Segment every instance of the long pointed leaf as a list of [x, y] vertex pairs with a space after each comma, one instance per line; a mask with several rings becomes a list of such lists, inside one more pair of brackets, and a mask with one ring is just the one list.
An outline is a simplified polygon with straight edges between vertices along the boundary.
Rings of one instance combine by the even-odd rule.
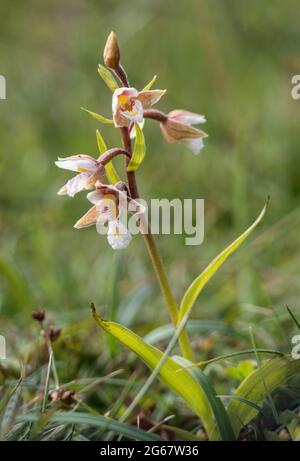
[[113, 120], [112, 119], [108, 119], [105, 117], [101, 115], [89, 110], [82, 107], [81, 109], [97, 120], [104, 124], [113, 124]]
[[[217, 395], [215, 389], [211, 384], [208, 378], [202, 370], [198, 368], [188, 368], [190, 372], [199, 383], [205, 394], [210, 404], [215, 417], [219, 432], [221, 437], [223, 441], [230, 441], [235, 440], [235, 437], [231, 423], [223, 403]], [[190, 361], [184, 358], [180, 357], [173, 357], [181, 366], [185, 367], [184, 369], [193, 365]], [[211, 434], [208, 432], [209, 439]]]
[[[190, 372], [182, 369], [182, 366], [172, 359], [168, 357], [159, 372], [159, 378], [172, 390], [180, 395], [191, 409], [199, 416], [208, 434], [214, 426], [215, 419], [209, 402], [204, 392]], [[160, 360], [163, 354], [160, 350], [144, 342], [143, 339], [128, 329], [116, 323], [103, 320], [94, 315], [94, 317], [100, 327], [113, 336], [134, 352], [152, 369], [156, 367]], [[213, 434], [218, 438], [219, 434]]]
[[252, 225], [241, 235], [232, 243], [215, 258], [204, 270], [192, 283], [187, 290], [183, 298], [180, 306], [178, 318], [179, 323], [185, 315], [189, 314], [194, 304], [202, 290], [218, 269], [227, 259], [244, 241], [251, 233], [256, 227], [262, 219], [266, 211], [267, 203], [266, 204], [258, 217]]
[[154, 76], [143, 89], [144, 91], [146, 90], [150, 90], [155, 82], [157, 78], [157, 75], [154, 75]]

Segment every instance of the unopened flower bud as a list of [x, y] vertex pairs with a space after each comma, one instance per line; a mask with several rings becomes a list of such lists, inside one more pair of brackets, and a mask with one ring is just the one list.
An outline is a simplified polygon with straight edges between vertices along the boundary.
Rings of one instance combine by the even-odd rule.
[[109, 68], [114, 70], [118, 69], [120, 60], [120, 54], [117, 37], [114, 32], [111, 32], [108, 37], [106, 43], [104, 50], [103, 56], [105, 65]]

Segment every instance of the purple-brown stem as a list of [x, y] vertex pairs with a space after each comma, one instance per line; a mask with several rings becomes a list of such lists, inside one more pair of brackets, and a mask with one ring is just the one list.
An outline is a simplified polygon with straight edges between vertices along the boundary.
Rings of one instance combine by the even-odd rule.
[[129, 160], [131, 157], [131, 156], [130, 152], [124, 149], [120, 148], [114, 148], [107, 150], [107, 151], [99, 156], [98, 160], [102, 165], [106, 165], [108, 163], [114, 158], [119, 155], [123, 155], [127, 157]]
[[152, 109], [148, 109], [143, 112], [143, 117], [146, 118], [154, 120], [159, 122], [162, 123], [166, 122], [167, 118], [168, 118], [166, 114], [158, 110]]
[[124, 69], [120, 63], [119, 65], [115, 70], [116, 75], [117, 75], [121, 82], [125, 87], [129, 87], [129, 81], [126, 73]]
[[139, 195], [136, 182], [135, 173], [133, 172], [128, 172], [127, 169], [132, 152], [131, 140], [130, 138], [129, 131], [128, 127], [122, 127], [121, 129], [120, 127], [123, 145], [125, 150], [130, 153], [130, 157], [126, 157], [126, 168], [128, 183], [130, 194], [133, 199], [135, 199], [139, 198]]

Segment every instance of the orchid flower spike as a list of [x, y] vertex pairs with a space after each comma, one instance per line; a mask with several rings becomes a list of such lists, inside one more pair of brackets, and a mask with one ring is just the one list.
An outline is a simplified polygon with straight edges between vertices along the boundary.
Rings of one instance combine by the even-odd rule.
[[177, 142], [185, 144], [194, 154], [199, 154], [201, 150], [204, 146], [203, 139], [208, 136], [205, 132], [192, 126], [198, 124], [207, 122], [204, 116], [183, 110], [174, 110], [169, 113], [165, 121], [161, 123], [161, 130], [167, 142], [172, 143]]
[[115, 90], [113, 95], [112, 102], [113, 119], [114, 121], [115, 127], [127, 127], [132, 122], [141, 123], [143, 120], [143, 111], [151, 107], [160, 100], [163, 95], [165, 94], [166, 90], [145, 90], [139, 91], [134, 88], [129, 88], [123, 87]]
[[97, 180], [101, 180], [104, 176], [105, 171], [103, 165], [98, 161], [92, 157], [88, 155], [84, 154], [76, 155], [64, 158], [60, 158], [54, 163], [60, 168], [70, 170], [79, 173], [74, 177], [72, 178], [58, 191], [58, 195], [68, 195], [73, 198], [77, 193], [83, 190], [88, 190], [93, 188]]
[[119, 183], [115, 186], [105, 185], [97, 182], [95, 191], [88, 193], [87, 198], [93, 205], [82, 218], [77, 221], [74, 227], [78, 229], [95, 225], [101, 225], [108, 224], [107, 240], [113, 249], [121, 249], [126, 248], [131, 241], [132, 237], [129, 231], [123, 223], [121, 219], [122, 212], [130, 212], [137, 216], [144, 212], [144, 207], [138, 201], [131, 199], [128, 195], [123, 183]]

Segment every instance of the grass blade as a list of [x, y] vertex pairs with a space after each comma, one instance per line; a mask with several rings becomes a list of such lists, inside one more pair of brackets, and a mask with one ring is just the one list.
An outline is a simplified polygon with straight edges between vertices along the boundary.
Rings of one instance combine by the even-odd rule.
[[[265, 385], [271, 394], [277, 388], [282, 385], [286, 385], [290, 379], [300, 373], [300, 360], [295, 360], [287, 356], [271, 359], [261, 364], [261, 368], [255, 370], [244, 379], [233, 395], [246, 400], [250, 401], [255, 405], [261, 407], [266, 397]], [[238, 435], [242, 427], [246, 425], [257, 415], [258, 409], [245, 404], [233, 397], [228, 406], [227, 411], [230, 418], [236, 436]], [[261, 380], [263, 375], [264, 382]]]
[[262, 407], [259, 406], [255, 403], [249, 400], [239, 396], [233, 395], [218, 395], [219, 398], [224, 398], [238, 401], [253, 408], [258, 412], [260, 412], [262, 411]]
[[[111, 430], [115, 432], [123, 435], [133, 440], [146, 441], [158, 441], [162, 439], [155, 434], [150, 434], [141, 429], [136, 428], [128, 424], [119, 422], [110, 418], [99, 415], [94, 415], [83, 412], [58, 412], [51, 416], [50, 421], [51, 423], [66, 424], [77, 424], [91, 426], [107, 430]], [[38, 415], [29, 412], [28, 414], [22, 415], [17, 418], [18, 422], [38, 422]]]
[[286, 308], [288, 312], [295, 324], [298, 328], [300, 331], [300, 324], [298, 320], [297, 320], [295, 316], [291, 310], [287, 305]]

